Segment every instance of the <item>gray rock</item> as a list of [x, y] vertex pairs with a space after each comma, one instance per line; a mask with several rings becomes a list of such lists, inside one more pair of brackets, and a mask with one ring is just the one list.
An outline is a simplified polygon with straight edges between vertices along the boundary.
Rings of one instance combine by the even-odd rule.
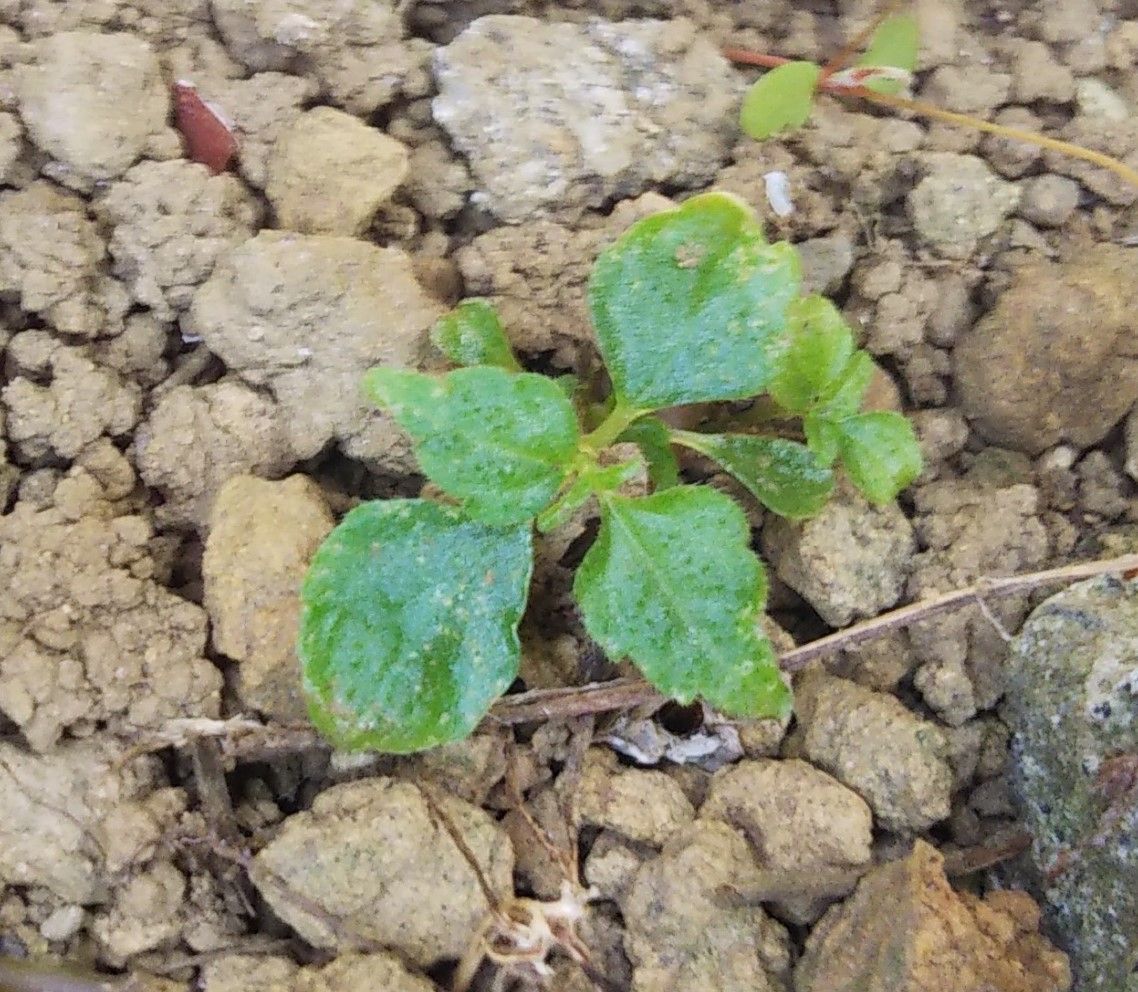
[[[391, 947], [407, 960], [426, 967], [442, 957], [459, 958], [489, 907], [473, 869], [442, 824], [436, 820], [417, 786], [379, 777], [335, 786], [318, 795], [311, 809], [289, 817], [276, 837], [255, 858], [248, 875], [272, 908], [306, 940], [318, 947], [346, 949], [361, 938]], [[485, 811], [436, 790], [434, 799], [479, 863], [490, 888], [500, 899], [512, 892], [513, 852], [506, 834]]]
[[1082, 449], [1099, 442], [1125, 415], [1138, 397], [1138, 362], [1129, 346], [1138, 304], [1138, 251], [1107, 244], [1097, 244], [1079, 252], [1074, 260], [1062, 264], [1040, 261], [1020, 267], [994, 309], [962, 336], [954, 351], [954, 368], [962, 408], [975, 430], [992, 443], [1034, 455], [1065, 440]]
[[388, 471], [406, 471], [411, 467], [409, 443], [389, 418], [376, 412], [362, 397], [359, 384], [366, 369], [375, 364], [414, 368], [422, 360], [429, 328], [442, 312], [417, 283], [409, 257], [398, 249], [382, 248], [351, 238], [264, 231], [226, 255], [196, 293], [182, 329], [201, 336], [209, 348], [251, 385], [269, 387], [285, 413], [289, 441], [298, 458], [314, 457], [330, 440], [339, 439], [352, 457], [371, 459]]
[[688, 188], [708, 182], [724, 161], [737, 133], [738, 78], [712, 44], [688, 20], [567, 23], [504, 15], [480, 18], [435, 56], [434, 69], [440, 93], [433, 102], [434, 116], [467, 158], [489, 209], [506, 221], [519, 222], [542, 212], [573, 211], [614, 198], [634, 195], [654, 183]]
[[908, 711], [896, 698], [811, 669], [795, 683], [797, 726], [786, 745], [787, 754], [804, 757], [862, 796], [869, 804], [881, 826], [897, 832], [918, 832], [949, 816], [953, 778], [948, 743], [940, 728]]
[[317, 107], [297, 117], [279, 136], [269, 160], [267, 192], [281, 228], [314, 234], [361, 235], [381, 204], [385, 202], [408, 175], [409, 151], [399, 142], [346, 113], [327, 107]]
[[1138, 956], [1138, 831], [1138, 584], [1105, 577], [1078, 584], [1050, 598], [1034, 611], [1017, 640], [1009, 669], [1010, 688], [1004, 713], [1013, 730], [1013, 780], [1027, 828], [1035, 838], [1030, 858], [1043, 886], [1053, 923], [1071, 957], [1079, 989], [1085, 992], [1136, 992], [1138, 975], [1132, 968]]
[[931, 152], [923, 160], [927, 167], [927, 174], [908, 196], [908, 209], [918, 236], [943, 256], [954, 259], [965, 259], [975, 251], [980, 240], [994, 233], [1017, 206], [1020, 196], [1019, 188], [997, 177], [982, 160], [974, 156]]
[[874, 616], [897, 602], [903, 591], [915, 545], [912, 528], [904, 514], [894, 503], [874, 508], [860, 497], [845, 493], [835, 498], [815, 516], [801, 523], [773, 517], [764, 528], [762, 538], [763, 552], [775, 566], [779, 578], [806, 599], [829, 625], [840, 628], [858, 617]]
[[1076, 182], [1066, 177], [1048, 174], [1023, 180], [1022, 184], [1023, 194], [1019, 207], [1019, 214], [1036, 225], [1046, 227], [1058, 227], [1063, 225], [1077, 207], [1080, 194], [1079, 186]]

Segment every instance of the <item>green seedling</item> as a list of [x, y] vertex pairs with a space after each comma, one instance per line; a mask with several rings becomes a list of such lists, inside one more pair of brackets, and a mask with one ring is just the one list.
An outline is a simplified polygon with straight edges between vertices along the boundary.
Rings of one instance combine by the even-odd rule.
[[[1103, 153], [1033, 132], [994, 123], [969, 115], [953, 112], [903, 95], [917, 64], [920, 37], [916, 20], [911, 14], [888, 15], [897, 4], [892, 2], [878, 19], [825, 65], [736, 48], [726, 48], [724, 55], [737, 63], [761, 66], [770, 69], [746, 92], [739, 120], [745, 133], [761, 141], [806, 124], [819, 93], [863, 100], [937, 120], [1028, 143], [1106, 168], [1137, 187], [1138, 173], [1124, 163]], [[848, 63], [864, 48], [864, 52], [852, 67]]]
[[[533, 531], [553, 529], [591, 498], [599, 504], [600, 530], [575, 575], [574, 591], [586, 629], [612, 658], [630, 658], [661, 692], [684, 703], [698, 698], [737, 718], [785, 715], [792, 700], [760, 623], [768, 585], [742, 508], [716, 488], [682, 483], [673, 446], [689, 448], [717, 462], [772, 512], [797, 519], [819, 511], [832, 492], [837, 467], [875, 504], [889, 501], [920, 472], [921, 460], [911, 425], [900, 414], [859, 409], [874, 366], [832, 304], [818, 296], [800, 296], [800, 265], [791, 245], [767, 242], [753, 213], [732, 195], [708, 193], [638, 222], [596, 260], [587, 292], [596, 338], [612, 387], [603, 418], [592, 430], [583, 425], [563, 382], [521, 370], [493, 309], [485, 301], [466, 301], [436, 326], [433, 340], [460, 368], [438, 376], [379, 366], [366, 374], [364, 392], [411, 436], [422, 471], [447, 498], [368, 501], [350, 512], [317, 551], [303, 586], [299, 652], [311, 718], [340, 747], [408, 753], [467, 736], [519, 674], [519, 634], [533, 563]], [[671, 429], [655, 412], [677, 405], [750, 399], [762, 395], [781, 434], [703, 433]], [[622, 440], [634, 442], [642, 457], [614, 464], [603, 453]], [[638, 498], [621, 491], [647, 465], [652, 491]]]

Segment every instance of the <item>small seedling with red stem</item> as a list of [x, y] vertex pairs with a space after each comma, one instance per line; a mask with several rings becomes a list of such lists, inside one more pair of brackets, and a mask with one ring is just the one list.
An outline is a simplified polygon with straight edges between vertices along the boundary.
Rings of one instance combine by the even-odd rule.
[[[998, 124], [901, 95], [916, 65], [919, 42], [918, 26], [913, 15], [892, 13], [899, 3], [890, 2], [876, 20], [824, 65], [733, 47], [724, 50], [725, 57], [737, 63], [770, 68], [747, 92], [741, 113], [742, 128], [752, 137], [761, 140], [805, 124], [818, 93], [863, 100], [932, 119], [1031, 144], [1108, 169], [1132, 185], [1138, 186], [1138, 171], [1107, 154], [1034, 132]], [[855, 66], [847, 67], [864, 45], [866, 50]]]

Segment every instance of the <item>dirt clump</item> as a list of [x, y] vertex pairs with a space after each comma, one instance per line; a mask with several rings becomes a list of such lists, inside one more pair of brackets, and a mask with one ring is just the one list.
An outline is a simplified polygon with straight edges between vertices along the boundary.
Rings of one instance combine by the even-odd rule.
[[[435, 818], [417, 786], [380, 777], [336, 786], [320, 794], [310, 810], [288, 817], [273, 840], [257, 855], [250, 869], [250, 878], [277, 914], [316, 947], [348, 949], [364, 941], [392, 948], [406, 959], [426, 967], [441, 958], [459, 958], [489, 907], [473, 871], [443, 825]], [[435, 799], [477, 860], [492, 890], [501, 898], [512, 893], [513, 852], [507, 836], [486, 812], [439, 791]]]
[[88, 734], [99, 723], [123, 732], [157, 727], [170, 718], [218, 715], [221, 673], [205, 659], [206, 615], [200, 608], [174, 595], [154, 580], [156, 564], [148, 548], [153, 529], [144, 517], [119, 511], [105, 500], [99, 483], [83, 469], [77, 469], [56, 487], [54, 505], [39, 510], [20, 501], [0, 522], [0, 582], [6, 591], [0, 616], [0, 710], [17, 725], [27, 742], [38, 751], [47, 751], [65, 732]]
[[304, 233], [359, 236], [363, 233], [382, 203], [386, 202], [409, 173], [409, 152], [402, 144], [344, 112], [320, 106], [297, 116], [278, 138], [268, 164], [267, 193], [280, 227]]
[[214, 649], [238, 663], [236, 690], [242, 705], [285, 723], [304, 721], [307, 711], [301, 692], [296, 646], [300, 604], [297, 592], [311, 556], [335, 523], [316, 483], [298, 474], [277, 483], [241, 475], [227, 481], [214, 502], [202, 565], [205, 607], [210, 616]]
[[559, 367], [583, 369], [596, 364], [594, 337], [586, 297], [587, 280], [597, 254], [633, 221], [671, 205], [672, 201], [650, 192], [634, 200], [622, 202], [603, 224], [574, 229], [547, 219], [536, 219], [522, 226], [499, 226], [477, 237], [454, 253], [469, 294], [489, 298], [499, 312], [503, 326], [516, 350], [547, 354]]
[[201, 86], [202, 92], [223, 109], [232, 124], [239, 141], [238, 172], [253, 189], [263, 190], [268, 181], [268, 163], [275, 150], [277, 140], [292, 124], [319, 92], [319, 86], [311, 79], [280, 72], [265, 71], [246, 78], [233, 79], [211, 75]]
[[95, 223], [88, 216], [85, 203], [78, 197], [39, 180], [22, 190], [0, 192], [0, 294], [16, 294], [23, 309], [40, 316], [61, 333], [82, 338], [107, 337], [120, 329], [130, 300], [122, 285], [109, 277], [106, 264], [108, 251]]
[[1057, 263], [1039, 259], [1020, 268], [994, 308], [960, 339], [954, 351], [955, 376], [963, 410], [977, 432], [994, 444], [1035, 454], [1066, 440], [1082, 449], [1100, 441], [1125, 415], [1138, 397], [1138, 360], [1126, 343], [1133, 332], [1138, 282], [1138, 251], [1106, 244], [1089, 246], [1070, 262]]
[[785, 992], [789, 985], [790, 949], [787, 931], [759, 906], [728, 895], [736, 892], [741, 895], [761, 881], [751, 849], [741, 833], [721, 821], [698, 819], [677, 835], [665, 847], [660, 856], [643, 863], [621, 905], [626, 924], [625, 949], [634, 967], [633, 988], [639, 992], [666, 992], [673, 989], [715, 988], [724, 992]]
[[8, 353], [15, 375], [0, 391], [0, 400], [7, 413], [7, 432], [17, 454], [28, 463], [42, 463], [53, 455], [74, 460], [84, 448], [103, 436], [120, 437], [131, 431], [139, 419], [142, 396], [139, 386], [91, 359], [89, 348], [66, 346], [45, 332], [33, 330], [16, 335], [9, 344]]
[[867, 801], [878, 823], [888, 830], [911, 833], [923, 830], [949, 816], [953, 774], [947, 759], [948, 743], [939, 727], [909, 711], [896, 698], [828, 675], [816, 668], [806, 671], [795, 683], [798, 724], [784, 747], [788, 756], [802, 757], [832, 775]]
[[422, 362], [427, 344], [426, 332], [442, 310], [416, 282], [409, 256], [397, 249], [380, 247], [351, 238], [264, 231], [221, 258], [207, 282], [198, 288], [182, 329], [200, 336], [208, 348], [251, 385], [269, 388], [285, 415], [284, 428], [297, 458], [313, 457], [335, 438], [351, 456], [372, 460], [390, 472], [411, 470], [409, 443], [361, 394], [359, 384], [366, 370], [376, 364], [414, 368]]
[[319, 87], [319, 91], [329, 102], [356, 116], [366, 117], [395, 98], [417, 76], [424, 54], [424, 43], [405, 39], [399, 5], [392, 0], [381, 0], [363, 5], [345, 5], [335, 0], [319, 0], [299, 6], [289, 0], [277, 0], [251, 5], [241, 0], [218, 0], [211, 5], [214, 21], [230, 54], [253, 72], [299, 70]]
[[[0, 820], [0, 880], [6, 885], [43, 887], [64, 904], [90, 905], [107, 901], [111, 893], [110, 872], [119, 873], [153, 853], [153, 845], [171, 818], [156, 808], [161, 805], [145, 798], [165, 782], [153, 758], [122, 764], [122, 748], [103, 742], [88, 740], [68, 742], [46, 754], [34, 754], [14, 744], [0, 741], [0, 794], [5, 814]], [[134, 810], [143, 811], [153, 829], [140, 829], [128, 837], [116, 833]]]
[[995, 176], [983, 160], [974, 156], [933, 153], [922, 159], [928, 172], [908, 196], [908, 208], [916, 231], [920, 238], [944, 258], [965, 259], [976, 250], [981, 240], [995, 233], [1006, 218], [1014, 212], [1021, 195], [1020, 189]]
[[943, 859], [930, 845], [918, 840], [911, 856], [879, 867], [863, 878], [851, 899], [827, 912], [808, 938], [805, 953], [795, 969], [795, 992], [965, 992], [1066, 992], [1072, 985], [1066, 957], [1038, 934], [1040, 913], [1028, 894], [1016, 892], [993, 892], [984, 899], [954, 892], [943, 873]]
[[380, 989], [384, 992], [435, 992], [435, 986], [425, 979], [410, 972], [395, 955], [384, 953], [356, 954], [343, 954], [326, 964], [301, 967], [288, 958], [274, 956], [228, 955], [205, 966], [202, 972], [202, 992], [360, 992]]
[[56, 160], [55, 167], [48, 169], [58, 180], [81, 189], [89, 189], [95, 182], [118, 177], [146, 153], [165, 159], [178, 155], [177, 137], [166, 126], [170, 100], [156, 53], [148, 43], [130, 34], [87, 31], [66, 31], [31, 42], [32, 61], [17, 68], [15, 81], [20, 116], [33, 142]]
[[244, 473], [273, 477], [283, 474], [296, 460], [287, 438], [283, 415], [272, 399], [231, 378], [203, 386], [177, 386], [164, 394], [134, 434], [133, 454], [142, 480], [165, 497], [155, 513], [159, 521], [169, 526], [205, 525], [218, 490], [228, 478]]
[[[952, 479], [921, 487], [916, 493], [916, 532], [924, 550], [915, 557], [906, 594], [915, 601], [971, 585], [983, 578], [1011, 575], [1043, 567], [1051, 551], [1047, 530], [1039, 518], [1042, 507], [1038, 489], [1024, 484], [999, 487]], [[998, 625], [1014, 630], [1027, 614], [1027, 597], [1011, 597], [987, 604], [989, 617], [977, 608], [913, 625], [908, 636], [919, 668], [914, 683], [940, 717], [952, 725], [959, 725], [979, 711], [993, 707], [1004, 693], [1008, 650]]]
[[694, 818], [695, 812], [679, 785], [662, 771], [652, 770], [620, 769], [613, 753], [590, 748], [575, 798], [576, 812], [582, 823], [604, 827], [630, 840], [659, 847]]
[[172, 320], [188, 307], [197, 286], [208, 278], [219, 255], [253, 235], [260, 219], [260, 209], [239, 180], [230, 175], [212, 176], [205, 167], [180, 159], [166, 162], [142, 162], [130, 169], [96, 203], [96, 215], [112, 228], [109, 245], [115, 275], [124, 281], [134, 300], [162, 321]]
[[699, 811], [700, 818], [720, 819], [744, 833], [758, 857], [761, 882], [750, 898], [773, 904], [777, 916], [798, 923], [809, 923], [836, 897], [848, 894], [857, 876], [856, 870], [871, 860], [872, 812], [862, 798], [830, 776], [802, 760], [801, 759], [744, 761], [718, 772]]
[[836, 627], [844, 626], [857, 618], [871, 616], [897, 603], [903, 591], [915, 546], [911, 524], [895, 503], [876, 508], [851, 492], [839, 493], [816, 515], [800, 523], [774, 517], [763, 527], [762, 549], [780, 579], [806, 599], [827, 624]]

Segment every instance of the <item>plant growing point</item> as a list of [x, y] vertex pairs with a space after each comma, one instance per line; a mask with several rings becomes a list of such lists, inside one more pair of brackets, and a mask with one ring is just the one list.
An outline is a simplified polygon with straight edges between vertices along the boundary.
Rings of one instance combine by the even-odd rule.
[[[742, 718], [786, 715], [791, 696], [761, 625], [767, 585], [742, 508], [718, 490], [683, 481], [673, 448], [686, 446], [718, 463], [772, 512], [796, 519], [818, 512], [832, 493], [840, 470], [873, 502], [888, 502], [921, 471], [919, 450], [910, 424], [900, 414], [859, 409], [874, 366], [834, 307], [821, 297], [800, 295], [800, 267], [792, 246], [768, 243], [753, 213], [733, 196], [710, 192], [636, 223], [597, 258], [587, 299], [612, 390], [597, 422], [583, 424], [563, 382], [522, 370], [489, 303], [469, 300], [439, 322], [431, 337], [459, 368], [439, 376], [379, 366], [366, 374], [364, 389], [411, 437], [421, 469], [447, 500], [378, 500], [350, 512], [317, 552], [305, 581], [298, 651], [313, 724], [340, 747], [409, 753], [467, 736], [518, 675], [520, 657], [518, 626], [525, 610], [533, 561], [532, 531], [554, 529], [590, 499], [599, 507], [600, 527], [576, 574], [573, 589], [586, 630], [611, 657], [628, 657], [658, 690], [677, 701], [705, 700], [726, 714]], [[762, 397], [781, 421], [801, 424], [798, 437], [674, 430], [654, 413], [672, 406]], [[634, 442], [641, 457], [613, 464], [602, 456], [617, 442]], [[640, 497], [623, 490], [646, 468], [652, 491]]]

